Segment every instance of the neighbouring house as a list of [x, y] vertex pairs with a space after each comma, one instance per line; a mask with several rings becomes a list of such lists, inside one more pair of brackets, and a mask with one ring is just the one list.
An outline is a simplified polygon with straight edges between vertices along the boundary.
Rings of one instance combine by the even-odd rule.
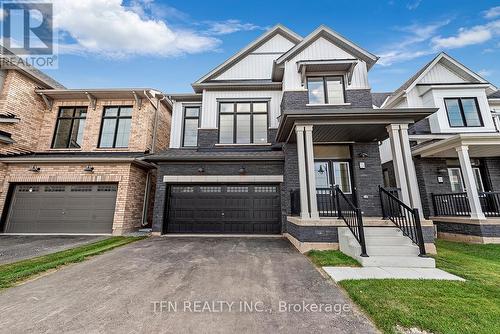
[[[408, 127], [434, 113], [438, 109], [417, 107], [385, 109], [373, 108], [382, 98], [371, 93], [368, 74], [378, 58], [329, 28], [321, 26], [305, 38], [284, 27], [279, 24], [192, 84], [194, 93], [168, 95], [173, 103], [172, 129], [169, 149], [149, 156], [145, 159], [159, 166], [153, 223], [153, 232], [160, 234], [283, 234], [301, 251], [312, 249], [339, 249], [358, 258], [366, 265], [401, 265], [434, 266], [433, 259], [416, 256], [435, 251], [432, 221], [422, 220], [421, 208], [408, 138]], [[404, 158], [404, 168], [413, 170], [404, 181], [411, 186], [412, 199], [404, 203], [384, 188], [378, 143], [390, 136]]]
[[34, 68], [19, 68], [0, 69], [0, 205], [2, 209], [0, 227], [3, 233], [96, 234], [122, 234], [136, 229], [151, 222], [156, 172], [153, 165], [143, 160], [143, 156], [168, 147], [171, 115], [171, 102], [161, 93], [151, 89], [67, 89]]
[[[438, 108], [436, 112], [411, 126], [409, 130], [412, 154], [415, 166], [424, 216], [435, 223], [439, 238], [482, 243], [500, 242], [500, 124], [499, 120], [500, 108], [500, 93], [492, 84], [456, 60], [444, 53], [440, 53], [393, 93], [386, 97], [380, 108], [402, 108], [421, 107]], [[384, 168], [385, 185], [399, 188], [401, 197], [405, 199], [410, 197], [405, 183], [400, 180], [405, 177], [401, 157], [394, 153], [388, 140], [382, 144], [381, 157]]]

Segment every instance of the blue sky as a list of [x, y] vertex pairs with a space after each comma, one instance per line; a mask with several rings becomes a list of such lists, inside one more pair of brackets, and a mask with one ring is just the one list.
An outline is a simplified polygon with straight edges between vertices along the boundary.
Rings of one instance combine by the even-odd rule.
[[69, 88], [142, 87], [153, 87], [170, 93], [191, 92], [190, 84], [259, 36], [267, 28], [280, 22], [304, 37], [321, 24], [325, 24], [369, 51], [381, 57], [378, 64], [370, 70], [370, 82], [374, 92], [393, 91], [442, 49], [500, 87], [500, 3], [496, 1], [419, 0], [385, 1], [327, 1], [323, 0], [295, 1], [258, 0], [246, 1], [213, 0], [209, 1], [119, 0], [87, 0], [83, 1], [55, 0], [55, 22], [61, 33], [59, 69], [46, 71]]

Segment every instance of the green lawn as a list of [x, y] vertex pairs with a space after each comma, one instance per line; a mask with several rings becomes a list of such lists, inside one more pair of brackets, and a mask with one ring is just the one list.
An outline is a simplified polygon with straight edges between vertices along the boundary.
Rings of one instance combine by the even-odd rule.
[[352, 280], [338, 282], [347, 291], [351, 298], [367, 312], [382, 331], [386, 333], [396, 333], [395, 327], [399, 325], [405, 328], [417, 328], [436, 333], [482, 333], [487, 334], [500, 333], [500, 245], [471, 245], [437, 240], [438, 253], [436, 257], [437, 267], [464, 278], [466, 282], [449, 281], [411, 280]]
[[337, 250], [332, 250], [322, 251], [312, 250], [307, 253], [307, 255], [314, 264], [319, 267], [328, 266], [343, 266], [358, 267], [360, 266], [359, 262], [352, 258]]
[[0, 265], [0, 290], [11, 287], [20, 282], [30, 278], [45, 271], [59, 267], [66, 264], [80, 262], [91, 256], [93, 256], [123, 245], [142, 239], [144, 237], [111, 237], [106, 239], [67, 250], [54, 253], [38, 257], [4, 265]]

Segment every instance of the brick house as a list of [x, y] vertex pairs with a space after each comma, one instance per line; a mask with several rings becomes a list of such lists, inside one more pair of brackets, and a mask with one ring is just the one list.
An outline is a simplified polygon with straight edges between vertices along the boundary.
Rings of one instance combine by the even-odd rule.
[[153, 165], [143, 160], [144, 156], [166, 148], [169, 141], [171, 110], [171, 103], [162, 93], [149, 89], [67, 89], [44, 74], [31, 68], [16, 68], [0, 70], [0, 207], [2, 211], [0, 226], [4, 233], [60, 233], [121, 234], [150, 223], [156, 173]]

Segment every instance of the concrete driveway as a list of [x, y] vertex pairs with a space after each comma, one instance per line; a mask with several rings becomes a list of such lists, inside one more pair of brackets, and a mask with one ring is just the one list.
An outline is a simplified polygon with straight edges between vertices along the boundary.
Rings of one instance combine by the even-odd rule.
[[80, 263], [68, 266], [56, 272], [16, 287], [0, 292], [0, 331], [11, 333], [59, 333], [63, 332], [82, 333], [258, 333], [282, 332], [291, 333], [371, 333], [377, 331], [366, 317], [357, 311], [337, 286], [323, 278], [304, 256], [300, 254], [285, 240], [258, 238], [162, 238], [156, 237], [133, 243]]
[[75, 247], [105, 238], [105, 236], [61, 236], [27, 235], [0, 235], [0, 264], [8, 263], [56, 252]]

